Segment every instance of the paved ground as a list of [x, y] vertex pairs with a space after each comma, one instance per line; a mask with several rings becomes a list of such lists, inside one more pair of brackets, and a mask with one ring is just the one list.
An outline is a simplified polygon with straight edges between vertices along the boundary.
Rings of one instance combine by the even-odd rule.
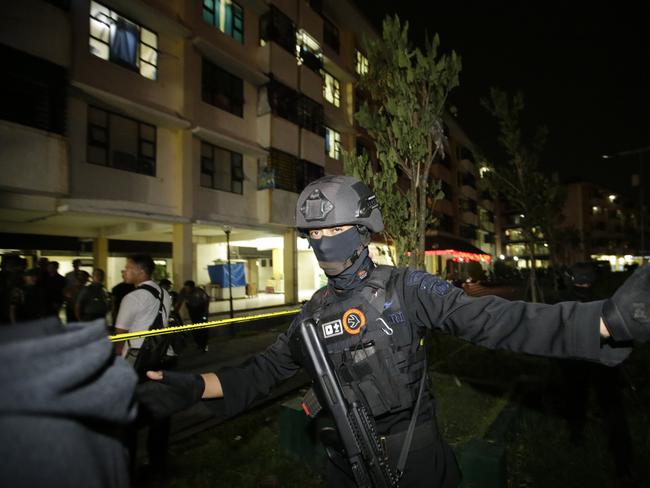
[[[279, 334], [288, 327], [291, 318], [285, 317], [281, 320], [277, 319], [273, 321], [260, 321], [243, 326], [232, 336], [225, 331], [218, 334], [214, 332], [209, 342], [209, 348], [207, 352], [200, 352], [191, 341], [181, 356], [175, 369], [182, 371], [199, 373], [216, 370], [225, 366], [237, 365], [254, 355], [260, 352], [273, 343]], [[174, 416], [172, 420], [172, 442], [184, 438], [227, 419], [222, 415], [215, 415], [202, 403]], [[259, 404], [266, 403], [308, 384], [308, 378], [302, 372], [295, 377], [272, 390], [271, 395]]]

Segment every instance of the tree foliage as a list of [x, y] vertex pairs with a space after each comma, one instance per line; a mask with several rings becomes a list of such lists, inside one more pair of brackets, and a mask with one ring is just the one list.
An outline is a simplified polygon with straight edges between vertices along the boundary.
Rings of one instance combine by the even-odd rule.
[[557, 225], [560, 220], [561, 211], [565, 198], [565, 194], [556, 176], [549, 176], [540, 171], [541, 154], [549, 131], [544, 127], [539, 127], [528, 143], [522, 132], [521, 116], [524, 109], [524, 99], [521, 93], [511, 96], [497, 88], [492, 88], [489, 100], [483, 99], [482, 104], [497, 120], [499, 127], [499, 140], [507, 155], [507, 161], [494, 165], [486, 174], [486, 179], [492, 190], [499, 194], [508, 204], [510, 209], [520, 214], [520, 221], [526, 248], [531, 259], [530, 282], [531, 297], [533, 301], [544, 298], [539, 295], [540, 290], [536, 282], [535, 266], [536, 254], [535, 245], [540, 242], [542, 236], [548, 241], [550, 256], [554, 255], [557, 232]]
[[434, 159], [445, 157], [445, 139], [442, 117], [449, 93], [459, 83], [460, 59], [453, 50], [449, 55], [440, 53], [438, 36], [427, 42], [424, 50], [411, 47], [408, 38], [408, 23], [401, 24], [399, 17], [384, 19], [382, 38], [365, 41], [369, 68], [367, 74], [361, 77], [358, 87], [364, 95], [365, 100], [356, 116], [357, 121], [374, 141], [377, 157], [376, 165], [370, 162], [367, 155], [354, 156], [350, 154], [344, 154], [345, 170], [366, 182], [374, 189], [381, 203], [387, 237], [395, 243], [398, 258], [411, 251], [411, 265], [424, 268], [425, 233], [428, 225], [434, 223], [433, 210], [436, 201], [442, 198], [441, 183], [430, 175]]

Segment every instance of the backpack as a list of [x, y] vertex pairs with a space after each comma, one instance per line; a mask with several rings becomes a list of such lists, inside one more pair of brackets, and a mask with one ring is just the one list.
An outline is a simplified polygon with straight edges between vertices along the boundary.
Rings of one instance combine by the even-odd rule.
[[201, 309], [205, 308], [207, 295], [202, 289], [198, 288], [194, 288], [191, 293], [187, 296], [186, 301], [187, 306], [193, 309]]
[[84, 294], [80, 298], [82, 307], [81, 308], [81, 318], [85, 321], [93, 320], [99, 318], [104, 318], [110, 309], [110, 298], [107, 291], [102, 286], [89, 285], [80, 291]]
[[[155, 371], [162, 369], [164, 360], [171, 341], [171, 334], [165, 334], [163, 335], [149, 336], [145, 338], [134, 363], [134, 368], [141, 381], [146, 380], [146, 372], [150, 370]], [[154, 296], [160, 302], [156, 317], [148, 330], [154, 330], [163, 328], [163, 320], [165, 309], [163, 302], [164, 292], [160, 291], [149, 285], [142, 285], [138, 288], [146, 290]]]

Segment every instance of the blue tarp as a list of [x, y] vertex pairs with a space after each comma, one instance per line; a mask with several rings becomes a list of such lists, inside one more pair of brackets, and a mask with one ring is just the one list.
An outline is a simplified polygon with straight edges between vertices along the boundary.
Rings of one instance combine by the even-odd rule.
[[231, 263], [232, 280], [229, 279], [228, 272], [228, 265], [226, 264], [208, 265], [208, 272], [211, 283], [219, 285], [223, 288], [231, 287], [237, 287], [246, 286], [245, 271], [244, 263]]

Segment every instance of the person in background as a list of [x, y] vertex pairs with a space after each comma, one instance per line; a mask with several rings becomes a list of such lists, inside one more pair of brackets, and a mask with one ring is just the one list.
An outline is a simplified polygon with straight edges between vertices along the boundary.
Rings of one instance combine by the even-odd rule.
[[58, 272], [59, 266], [59, 262], [55, 261], [50, 261], [47, 266], [47, 275], [44, 283], [48, 299], [49, 307], [49, 315], [53, 315], [58, 316], [60, 310], [63, 304], [64, 300], [63, 292], [66, 285], [66, 279]]
[[135, 289], [135, 287], [132, 283], [128, 283], [125, 278], [125, 270], [121, 271], [122, 282], [113, 287], [111, 291], [112, 299], [112, 313], [113, 325], [117, 318], [122, 300], [129, 293]]
[[0, 269], [0, 324], [10, 324], [16, 322], [16, 309], [23, 299], [22, 291], [23, 281], [23, 276], [26, 266], [26, 261], [18, 253], [3, 253]]
[[[160, 321], [160, 327], [167, 327], [171, 308], [171, 298], [168, 292], [151, 279], [155, 266], [152, 258], [144, 253], [128, 256], [124, 273], [124, 280], [136, 288], [123, 298], [114, 326], [116, 334], [148, 330], [155, 323]], [[149, 426], [149, 432], [147, 442], [147, 448], [149, 456], [149, 466], [155, 470], [163, 470], [167, 455], [170, 426], [169, 419], [153, 420], [140, 416], [136, 427]], [[126, 358], [131, 365], [137, 367], [138, 358], [144, 339], [140, 338], [122, 342], [115, 342], [115, 353]], [[133, 431], [131, 440], [132, 463], [137, 450], [137, 435]], [[136, 371], [139, 375], [142, 371]]]
[[75, 308], [76, 297], [80, 289], [85, 286], [88, 280], [83, 278], [88, 277], [88, 273], [80, 269], [81, 263], [81, 259], [74, 259], [72, 263], [74, 269], [65, 275], [66, 285], [64, 289], [64, 293], [66, 313], [66, 321], [69, 323], [76, 321]]
[[[186, 307], [192, 323], [194, 324], [206, 322], [208, 314], [210, 298], [202, 288], [196, 287], [195, 281], [187, 280], [184, 284], [183, 288], [179, 294], [179, 298], [175, 308], [178, 312], [184, 303]], [[193, 337], [200, 351], [204, 352], [208, 352], [208, 346], [209, 332], [207, 328], [193, 331]]]
[[40, 269], [36, 268], [32, 268], [25, 272], [23, 278], [23, 285], [21, 291], [21, 297], [20, 301], [16, 306], [16, 315], [15, 313], [16, 322], [21, 322], [35, 320], [44, 317], [48, 314], [48, 298], [45, 289], [39, 282], [41, 275]]
[[111, 309], [111, 301], [110, 296], [104, 285], [105, 274], [103, 270], [99, 268], [94, 268], [92, 276], [92, 282], [80, 290], [76, 298], [75, 313], [78, 321], [91, 321], [97, 319], [105, 319], [107, 314]]
[[[631, 436], [624, 404], [624, 390], [627, 385], [622, 363], [611, 368], [599, 364], [570, 359], [562, 360], [561, 370], [565, 391], [565, 412], [571, 435], [571, 441], [578, 446], [583, 442], [585, 425], [587, 421], [588, 405], [590, 394], [593, 390], [602, 418], [602, 427], [607, 438], [617, 476], [622, 477], [629, 475], [633, 454]], [[569, 299], [581, 302], [593, 302], [596, 298], [594, 292], [594, 286], [597, 276], [593, 262], [580, 262], [571, 266], [569, 270], [572, 280], [569, 291]]]
[[48, 269], [49, 259], [46, 257], [40, 257], [38, 260], [39, 282], [43, 287], [47, 278], [49, 274]]

